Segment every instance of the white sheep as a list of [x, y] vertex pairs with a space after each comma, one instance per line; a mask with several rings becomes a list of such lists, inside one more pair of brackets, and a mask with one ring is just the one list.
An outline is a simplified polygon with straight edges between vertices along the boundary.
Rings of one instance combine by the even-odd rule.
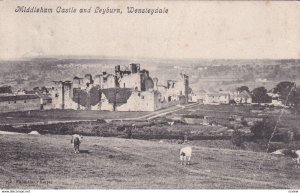
[[81, 142], [82, 142], [83, 138], [83, 137], [82, 135], [74, 134], [73, 136], [72, 134], [71, 143], [75, 144], [74, 145], [74, 153], [80, 153], [79, 147]]
[[168, 122], [168, 123], [171, 127], [175, 122], [173, 120], [172, 122]]
[[180, 151], [180, 157], [181, 165], [189, 165], [190, 163], [190, 161], [192, 153], [192, 147], [188, 146], [181, 148]]

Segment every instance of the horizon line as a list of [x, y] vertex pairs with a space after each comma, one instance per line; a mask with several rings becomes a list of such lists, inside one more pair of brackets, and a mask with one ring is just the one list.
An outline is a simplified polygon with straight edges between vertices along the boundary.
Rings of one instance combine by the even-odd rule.
[[300, 60], [300, 58], [167, 58], [147, 57], [136, 57], [116, 56], [95, 55], [42, 55], [38, 56], [21, 57], [17, 58], [0, 58], [0, 61], [28, 61], [36, 59], [109, 59], [114, 60], [112, 59], [123, 60], [175, 60], [182, 61], [187, 60], [185, 61], [192, 60], [271, 60], [275, 61], [286, 60]]

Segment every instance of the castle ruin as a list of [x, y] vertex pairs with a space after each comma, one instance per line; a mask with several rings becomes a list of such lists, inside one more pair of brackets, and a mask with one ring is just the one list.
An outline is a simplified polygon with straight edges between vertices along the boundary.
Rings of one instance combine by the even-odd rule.
[[82, 78], [74, 77], [72, 81], [54, 81], [54, 85], [52, 88], [51, 93], [53, 108], [57, 109], [94, 110], [125, 111], [153, 111], [170, 106], [180, 104], [185, 104], [188, 102], [189, 86], [189, 80], [188, 75], [180, 74], [180, 80], [169, 80], [166, 85], [158, 85], [158, 78], [150, 78], [149, 71], [140, 69], [140, 64], [134, 64], [134, 63], [126, 66], [115, 65], [115, 74], [110, 74], [103, 72], [94, 76], [87, 74]]

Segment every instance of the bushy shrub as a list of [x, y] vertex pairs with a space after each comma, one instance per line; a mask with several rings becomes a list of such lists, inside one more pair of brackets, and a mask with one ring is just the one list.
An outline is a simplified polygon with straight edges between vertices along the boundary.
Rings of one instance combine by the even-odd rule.
[[188, 115], [184, 115], [183, 118], [194, 118], [203, 119], [204, 117], [204, 115], [201, 115], [192, 114]]
[[235, 146], [242, 147], [243, 145], [244, 139], [242, 134], [243, 133], [238, 130], [235, 130], [232, 134], [231, 140], [232, 144], [237, 145]]
[[276, 121], [272, 119], [269, 118], [262, 121], [256, 122], [250, 129], [252, 133], [254, 138], [267, 139], [269, 139], [271, 136], [274, 130], [276, 125]]
[[229, 99], [229, 104], [238, 104], [234, 101], [236, 100], [231, 99], [230, 101]]
[[101, 124], [102, 123], [103, 124], [107, 122], [103, 119], [97, 119], [97, 123]]
[[126, 129], [125, 126], [119, 126], [121, 127], [117, 127], [117, 131], [120, 132], [126, 131], [124, 130]]
[[248, 126], [248, 122], [246, 120], [242, 120], [241, 123], [242, 126]]

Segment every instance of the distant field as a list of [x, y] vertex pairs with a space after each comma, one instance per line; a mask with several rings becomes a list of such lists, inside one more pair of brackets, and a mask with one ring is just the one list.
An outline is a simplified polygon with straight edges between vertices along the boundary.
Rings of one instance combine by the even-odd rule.
[[[219, 118], [227, 118], [233, 115], [237, 115], [246, 117], [251, 116], [259, 116], [261, 115], [271, 117], [275, 119], [273, 120], [279, 120], [278, 125], [279, 128], [298, 131], [300, 134], [300, 116], [297, 114], [287, 113], [286, 110], [283, 110], [281, 116], [280, 114], [281, 110], [279, 109], [272, 109], [272, 107], [269, 111], [268, 109], [264, 110], [260, 113], [255, 113], [250, 111], [253, 110], [259, 110], [264, 108], [260, 107], [246, 106], [230, 105], [198, 105], [200, 106], [193, 107], [190, 109], [186, 110], [184, 109], [173, 113], [169, 115], [169, 117], [173, 117], [180, 116], [188, 114], [193, 115], [200, 115], [211, 116]], [[280, 121], [279, 119], [280, 116]]]
[[246, 151], [204, 147], [193, 143], [193, 154], [191, 166], [183, 166], [179, 164], [179, 150], [182, 145], [171, 143], [151, 141], [122, 139], [118, 138], [84, 137], [80, 154], [74, 154], [70, 141], [70, 136], [52, 135], [0, 135], [0, 150], [1, 154], [0, 161], [0, 187], [6, 189], [34, 188], [41, 189], [78, 189], [127, 189], [140, 188], [147, 189], [151, 188], [192, 189], [265, 189], [299, 189], [300, 169], [293, 169], [293, 159], [261, 153]]
[[[29, 125], [18, 125], [12, 126], [4, 125], [0, 125], [0, 130], [13, 132], [28, 133], [32, 131], [37, 131], [42, 134], [70, 135], [76, 133], [88, 136], [116, 137], [126, 138], [128, 134], [126, 129], [131, 128], [132, 138], [137, 139], [172, 139], [183, 140], [184, 133], [188, 133], [188, 138], [193, 140], [200, 139], [231, 139], [231, 133], [227, 132], [227, 128], [220, 126], [189, 125], [181, 123], [176, 123], [172, 126], [165, 122], [161, 123], [157, 122], [139, 121], [115, 121], [108, 123], [100, 121], [81, 121], [79, 122], [53, 123], [54, 124]], [[135, 127], [133, 128], [130, 126], [135, 122]]]
[[75, 110], [46, 110], [44, 111], [30, 111], [14, 112], [4, 113], [0, 114], [0, 120], [1, 124], [25, 123], [36, 122], [60, 121], [83, 120], [109, 119], [131, 118], [136, 117], [137, 117], [149, 114], [151, 112], [119, 112], [101, 111], [97, 111]]
[[[115, 119], [134, 118], [139, 117], [153, 113], [154, 112], [121, 112], [99, 111], [89, 111], [83, 110], [79, 111], [75, 110], [47, 110], [43, 111], [32, 111], [14, 112], [4, 113], [0, 114], [0, 124], [14, 124], [27, 123], [38, 122], [45, 123], [53, 121], [69, 121], [86, 120], [109, 119]], [[262, 114], [266, 116], [270, 116], [276, 119], [279, 117], [279, 113], [254, 113], [250, 110], [258, 110], [263, 107], [244, 106], [228, 105], [197, 105], [199, 106], [192, 107], [188, 109], [183, 109], [172, 113], [166, 116], [171, 117], [175, 117], [189, 114], [196, 115], [201, 115], [217, 117], [222, 118], [227, 118], [232, 115], [249, 116], [258, 116], [258, 114]], [[300, 124], [300, 116], [295, 114], [288, 114], [284, 112], [280, 119], [279, 126], [283, 128], [300, 130], [299, 126]]]
[[[231, 115], [249, 116], [252, 115], [265, 114], [264, 107], [251, 106], [245, 105], [228, 105], [222, 104], [220, 105], [199, 105], [191, 108], [187, 110], [184, 109], [176, 112], [173, 114], [199, 114], [213, 116], [219, 116], [223, 117], [226, 115], [227, 117]], [[273, 115], [275, 116], [279, 114], [280, 113], [268, 113], [269, 115]], [[261, 110], [261, 112], [260, 113], [250, 112], [253, 110], [257, 111]]]
[[[15, 112], [0, 114], [0, 123], [5, 124], [22, 125], [22, 123], [46, 123], [41, 125], [21, 126], [12, 127], [4, 125], [0, 126], [0, 130], [27, 133], [33, 130], [38, 131], [43, 134], [64, 134], [79, 133], [92, 136], [113, 137], [126, 137], [126, 127], [135, 123], [136, 129], [132, 131], [133, 138], [140, 139], [182, 139], [185, 132], [189, 132], [189, 138], [194, 140], [221, 139], [230, 139], [232, 131], [228, 131], [232, 125], [227, 118], [232, 115], [251, 116], [257, 116], [257, 113], [250, 113], [254, 109], [260, 109], [263, 107], [220, 105], [199, 105], [186, 109], [181, 109], [168, 115], [169, 118], [187, 115], [203, 115], [217, 117], [217, 121], [219, 125], [215, 126], [193, 125], [188, 125], [180, 123], [176, 123], [172, 126], [169, 125], [166, 118], [159, 118], [150, 122], [146, 121], [124, 121], [117, 123], [89, 122], [91, 121], [72, 123], [54, 123], [57, 121], [72, 121], [106, 119], [111, 119], [134, 118], [152, 114], [154, 112], [120, 112], [96, 111], [55, 110], [22, 112]], [[284, 134], [288, 130], [294, 130], [297, 138], [299, 141], [300, 127], [300, 119], [299, 115], [291, 114], [283, 114], [280, 120], [277, 128], [280, 134]], [[245, 126], [242, 128], [245, 133], [250, 132], [250, 126]], [[275, 114], [268, 114], [278, 120], [279, 113]], [[274, 141], [279, 140], [278, 135]], [[165, 123], [160, 123], [162, 121]]]

